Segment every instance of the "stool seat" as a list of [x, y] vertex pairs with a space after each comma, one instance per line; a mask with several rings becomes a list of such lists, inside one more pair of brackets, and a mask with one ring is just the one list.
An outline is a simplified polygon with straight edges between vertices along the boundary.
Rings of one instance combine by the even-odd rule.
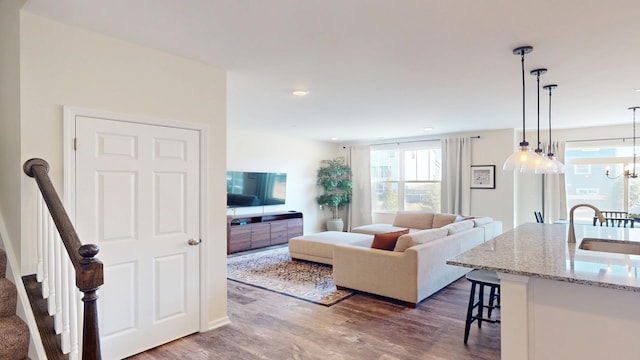
[[[478, 328], [481, 328], [482, 322], [485, 321], [491, 323], [500, 323], [500, 319], [492, 319], [492, 311], [500, 307], [500, 281], [495, 271], [480, 269], [474, 269], [465, 275], [466, 279], [471, 282], [471, 288], [465, 327], [464, 343], [467, 344], [471, 324], [476, 320], [478, 324]], [[489, 304], [485, 306], [484, 299], [484, 286], [490, 287], [489, 298]], [[488, 309], [487, 317], [484, 317], [484, 308]], [[474, 308], [478, 308], [477, 314], [473, 314]], [[477, 289], [478, 291], [478, 301], [475, 300]]]
[[474, 269], [465, 275], [466, 279], [470, 281], [482, 282], [488, 284], [499, 285], [500, 281], [495, 271], [488, 270], [482, 269]]

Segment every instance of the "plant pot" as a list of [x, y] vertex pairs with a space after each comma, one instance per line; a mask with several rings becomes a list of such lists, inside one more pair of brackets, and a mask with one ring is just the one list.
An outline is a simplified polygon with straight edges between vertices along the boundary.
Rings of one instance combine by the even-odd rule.
[[343, 231], [344, 225], [343, 221], [340, 217], [336, 219], [328, 219], [326, 223], [328, 232], [329, 231]]

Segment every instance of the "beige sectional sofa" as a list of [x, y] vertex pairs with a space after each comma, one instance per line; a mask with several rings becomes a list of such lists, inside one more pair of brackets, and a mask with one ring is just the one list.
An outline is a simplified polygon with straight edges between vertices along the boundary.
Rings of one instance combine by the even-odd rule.
[[[301, 259], [333, 264], [333, 275], [336, 286], [353, 289], [404, 301], [408, 306], [413, 306], [462, 276], [471, 269], [447, 265], [447, 260], [494, 237], [502, 232], [502, 223], [487, 217], [464, 218], [450, 214], [398, 212], [392, 224], [373, 224], [353, 229], [352, 233], [327, 232], [294, 238], [289, 241], [290, 256], [295, 259]], [[411, 233], [399, 237], [393, 251], [371, 248], [375, 234], [391, 232], [409, 228]]]
[[333, 265], [333, 253], [335, 245], [344, 244], [351, 244], [355, 243], [366, 244], [370, 246], [373, 240], [373, 235], [367, 234], [332, 231], [328, 231], [291, 238], [288, 242], [290, 257], [295, 260], [304, 260]]

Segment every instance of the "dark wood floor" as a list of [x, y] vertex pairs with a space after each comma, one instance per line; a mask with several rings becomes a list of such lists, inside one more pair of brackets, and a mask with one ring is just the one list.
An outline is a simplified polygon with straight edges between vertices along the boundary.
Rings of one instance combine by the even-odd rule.
[[463, 344], [464, 321], [470, 285], [463, 277], [438, 293], [420, 303], [415, 309], [405, 307], [398, 303], [366, 294], [357, 294], [331, 307], [322, 306], [228, 280], [229, 316], [232, 324], [206, 332], [195, 334], [131, 357], [138, 360], [167, 359], [239, 359], [243, 360], [260, 359], [332, 359], [429, 360], [500, 359], [500, 324], [483, 324], [482, 330], [473, 325], [467, 346]]

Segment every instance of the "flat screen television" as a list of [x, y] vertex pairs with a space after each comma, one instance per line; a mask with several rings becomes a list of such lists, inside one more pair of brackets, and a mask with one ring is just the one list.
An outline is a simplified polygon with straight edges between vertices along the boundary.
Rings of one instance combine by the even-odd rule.
[[255, 206], [276, 205], [285, 204], [286, 194], [286, 173], [262, 172], [227, 171], [227, 207], [242, 207]]

